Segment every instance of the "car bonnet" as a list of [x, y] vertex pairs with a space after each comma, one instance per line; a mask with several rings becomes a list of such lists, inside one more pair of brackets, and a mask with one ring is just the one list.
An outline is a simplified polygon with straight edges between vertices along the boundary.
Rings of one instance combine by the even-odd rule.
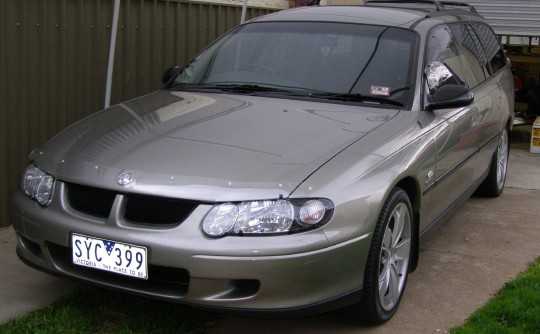
[[167, 91], [163, 90], [111, 107], [86, 118], [63, 131], [41, 148], [33, 150], [31, 157], [38, 167], [65, 181], [125, 192], [135, 192], [206, 201], [234, 201], [288, 196], [300, 183], [342, 150], [396, 115], [399, 110], [256, 96]]

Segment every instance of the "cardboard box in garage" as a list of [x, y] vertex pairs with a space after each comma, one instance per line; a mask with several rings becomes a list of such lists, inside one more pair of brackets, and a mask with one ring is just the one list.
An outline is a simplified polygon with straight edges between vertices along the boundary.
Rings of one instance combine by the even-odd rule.
[[540, 116], [538, 116], [533, 124], [532, 128], [531, 139], [530, 152], [533, 153], [540, 153]]

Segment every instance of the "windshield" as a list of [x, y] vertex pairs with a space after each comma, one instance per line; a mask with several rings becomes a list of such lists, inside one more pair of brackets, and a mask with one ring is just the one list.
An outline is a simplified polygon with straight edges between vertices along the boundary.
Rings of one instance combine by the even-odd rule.
[[244, 25], [227, 34], [200, 54], [186, 66], [180, 75], [171, 83], [171, 87], [179, 88], [196, 85], [214, 86], [235, 85], [253, 85], [269, 87], [298, 92], [314, 92], [313, 96], [318, 98], [349, 99], [353, 96], [365, 96], [368, 101], [380, 103], [386, 99], [401, 105], [406, 105], [411, 95], [412, 60], [415, 48], [415, 34], [409, 30], [387, 27], [351, 24], [311, 22], [265, 22]]

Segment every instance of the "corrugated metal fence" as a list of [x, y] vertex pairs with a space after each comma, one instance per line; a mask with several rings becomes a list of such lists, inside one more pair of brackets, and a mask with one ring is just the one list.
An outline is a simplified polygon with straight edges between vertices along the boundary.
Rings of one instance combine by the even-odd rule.
[[[107, 64], [113, 11], [113, 0], [0, 0], [0, 227], [9, 225], [10, 194], [17, 186], [19, 177], [27, 162], [27, 154], [34, 147], [42, 145], [47, 139], [70, 124], [102, 108], [104, 103]], [[120, 12], [111, 101], [112, 104], [159, 89], [162, 72], [170, 66], [183, 64], [203, 47], [240, 22], [241, 7], [214, 4], [156, 0], [122, 0]], [[247, 19], [275, 11], [270, 9], [248, 8]]]
[[486, 19], [493, 28], [496, 34], [500, 35], [515, 36], [540, 36], [540, 1], [536, 0], [456, 0], [460, 2], [465, 2], [474, 6]]

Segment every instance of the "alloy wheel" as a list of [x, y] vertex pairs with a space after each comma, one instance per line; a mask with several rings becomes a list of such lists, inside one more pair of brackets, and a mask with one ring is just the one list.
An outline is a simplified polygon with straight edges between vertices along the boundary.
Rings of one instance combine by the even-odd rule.
[[381, 307], [387, 311], [391, 310], [399, 300], [404, 286], [407, 275], [411, 242], [411, 218], [407, 205], [403, 203], [399, 203], [392, 211], [389, 222], [384, 233], [380, 256], [380, 267], [378, 284], [379, 288], [379, 299]]

